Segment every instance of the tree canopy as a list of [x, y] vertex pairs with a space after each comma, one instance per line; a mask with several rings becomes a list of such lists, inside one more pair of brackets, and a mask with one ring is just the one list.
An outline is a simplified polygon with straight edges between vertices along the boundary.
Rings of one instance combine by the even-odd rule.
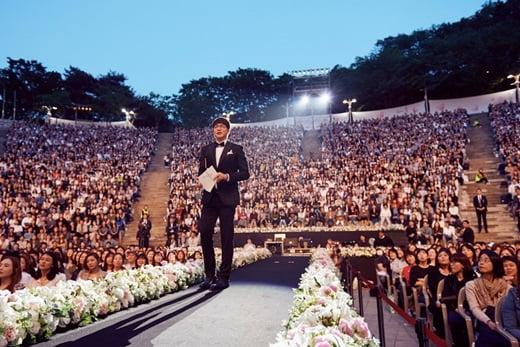
[[[331, 102], [331, 112], [341, 112], [345, 110], [342, 99], [356, 97], [355, 109], [368, 110], [398, 106], [421, 100], [426, 89], [430, 98], [455, 98], [494, 92], [511, 87], [506, 75], [520, 73], [520, 15], [520, 0], [488, 2], [472, 16], [451, 24], [440, 24], [426, 30], [417, 30], [409, 34], [400, 34], [377, 41], [373, 51], [365, 57], [357, 57], [354, 63], [346, 68], [339, 63], [330, 72], [331, 92], [334, 96]], [[204, 77], [183, 84], [178, 94], [163, 96], [153, 93], [147, 96], [137, 95], [127, 83], [124, 74], [112, 71], [96, 77], [72, 65], [62, 73], [47, 70], [39, 61], [7, 58], [7, 67], [0, 69], [0, 94], [4, 89], [9, 93], [3, 101], [7, 117], [13, 117], [16, 91], [16, 118], [42, 119], [48, 111], [43, 105], [57, 107], [51, 111], [62, 118], [110, 121], [125, 119], [121, 107], [133, 110], [137, 116], [135, 125], [155, 126], [162, 130], [167, 130], [174, 126], [194, 127], [207, 125], [217, 116], [233, 111], [232, 122], [255, 122], [285, 117], [292, 94], [292, 76], [285, 74], [275, 77], [268, 71], [252, 68], [239, 69], [221, 77]]]

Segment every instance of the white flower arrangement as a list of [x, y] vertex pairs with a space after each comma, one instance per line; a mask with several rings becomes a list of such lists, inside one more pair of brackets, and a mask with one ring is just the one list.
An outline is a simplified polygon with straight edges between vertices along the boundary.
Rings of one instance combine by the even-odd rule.
[[376, 255], [376, 248], [370, 247], [343, 247], [341, 250], [341, 256], [344, 257], [375, 257]]
[[[348, 224], [343, 226], [334, 226], [330, 227], [326, 226], [317, 226], [295, 227], [255, 227], [239, 228], [235, 228], [235, 233], [270, 233], [274, 232], [281, 233], [288, 233], [295, 232], [293, 233], [310, 232], [345, 232], [368, 231], [377, 231], [381, 230], [381, 226], [376, 224], [367, 226], [363, 225]], [[383, 228], [388, 231], [404, 231], [404, 228], [402, 224], [391, 224]]]
[[[145, 301], [156, 299], [168, 293], [184, 289], [204, 279], [204, 266], [202, 260], [195, 260], [184, 263], [169, 264], [155, 267], [148, 264], [141, 268], [108, 273], [104, 279], [97, 281], [63, 281], [52, 287], [41, 287], [19, 290], [14, 293], [7, 291], [0, 291], [0, 347], [7, 346], [15, 346], [39, 341], [50, 337], [58, 327], [66, 329], [89, 324], [106, 315]], [[270, 257], [271, 253], [265, 249], [259, 249], [248, 251], [235, 249], [234, 268]]]
[[379, 342], [371, 333], [363, 317], [359, 316], [352, 306], [352, 299], [342, 288], [338, 275], [338, 270], [333, 263], [325, 249], [316, 249], [311, 258], [311, 263], [301, 278], [299, 286], [295, 291], [295, 296], [288, 321], [283, 322], [283, 330], [277, 335], [277, 342], [270, 346], [275, 347], [302, 346], [317, 346], [321, 347], [332, 346], [363, 346], [372, 347], [379, 346]]

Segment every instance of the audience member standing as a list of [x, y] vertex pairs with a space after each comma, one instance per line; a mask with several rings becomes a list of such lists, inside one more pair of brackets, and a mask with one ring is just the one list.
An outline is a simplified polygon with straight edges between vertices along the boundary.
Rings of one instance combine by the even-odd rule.
[[487, 208], [488, 204], [486, 196], [482, 194], [482, 190], [477, 188], [477, 195], [473, 199], [473, 203], [475, 210], [478, 222], [478, 232], [480, 233], [483, 227], [486, 233], [488, 232], [487, 217]]
[[152, 223], [149, 219], [149, 215], [147, 214], [143, 214], [141, 219], [138, 225], [137, 238], [139, 245], [140, 248], [148, 248], [149, 246], [149, 241], [151, 234]]

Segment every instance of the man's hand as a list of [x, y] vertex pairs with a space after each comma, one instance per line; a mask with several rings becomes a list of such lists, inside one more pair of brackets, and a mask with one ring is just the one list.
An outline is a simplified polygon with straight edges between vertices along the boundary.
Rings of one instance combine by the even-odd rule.
[[218, 172], [216, 176], [215, 177], [215, 182], [218, 183], [222, 181], [228, 181], [229, 179], [229, 174]]

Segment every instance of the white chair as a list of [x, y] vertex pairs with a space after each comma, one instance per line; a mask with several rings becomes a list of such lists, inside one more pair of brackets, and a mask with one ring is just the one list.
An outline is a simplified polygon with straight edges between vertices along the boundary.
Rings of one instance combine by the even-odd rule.
[[403, 300], [403, 307], [406, 313], [410, 314], [413, 309], [413, 305], [410, 305], [413, 299], [412, 295], [408, 295], [407, 287], [406, 282], [404, 278], [400, 276], [398, 279], [400, 283], [400, 290], [402, 294]]
[[[432, 327], [433, 318], [431, 314], [428, 309], [429, 303], [429, 297], [427, 288], [428, 274], [424, 278], [423, 284], [420, 288], [412, 287], [412, 292], [414, 304], [414, 309], [416, 317], [422, 317], [426, 318], [430, 328]], [[422, 294], [424, 298], [424, 302], [420, 302], [420, 295]], [[424, 309], [424, 316], [422, 313], [422, 309]]]
[[[441, 303], [441, 310], [443, 319], [444, 333], [445, 337], [445, 341], [448, 346], [452, 346], [453, 344], [452, 340], [451, 331], [448, 320], [448, 312], [447, 307], [445, 303]], [[444, 287], [444, 279], [442, 279], [439, 283], [437, 287], [436, 300], [439, 301], [441, 300]]]
[[458, 296], [456, 312], [465, 320], [468, 337], [468, 345], [470, 346], [474, 346], [475, 340], [475, 338], [473, 326], [473, 322], [470, 316], [464, 307], [464, 303], [466, 299], [465, 290], [465, 288], [461, 288], [458, 294]]

